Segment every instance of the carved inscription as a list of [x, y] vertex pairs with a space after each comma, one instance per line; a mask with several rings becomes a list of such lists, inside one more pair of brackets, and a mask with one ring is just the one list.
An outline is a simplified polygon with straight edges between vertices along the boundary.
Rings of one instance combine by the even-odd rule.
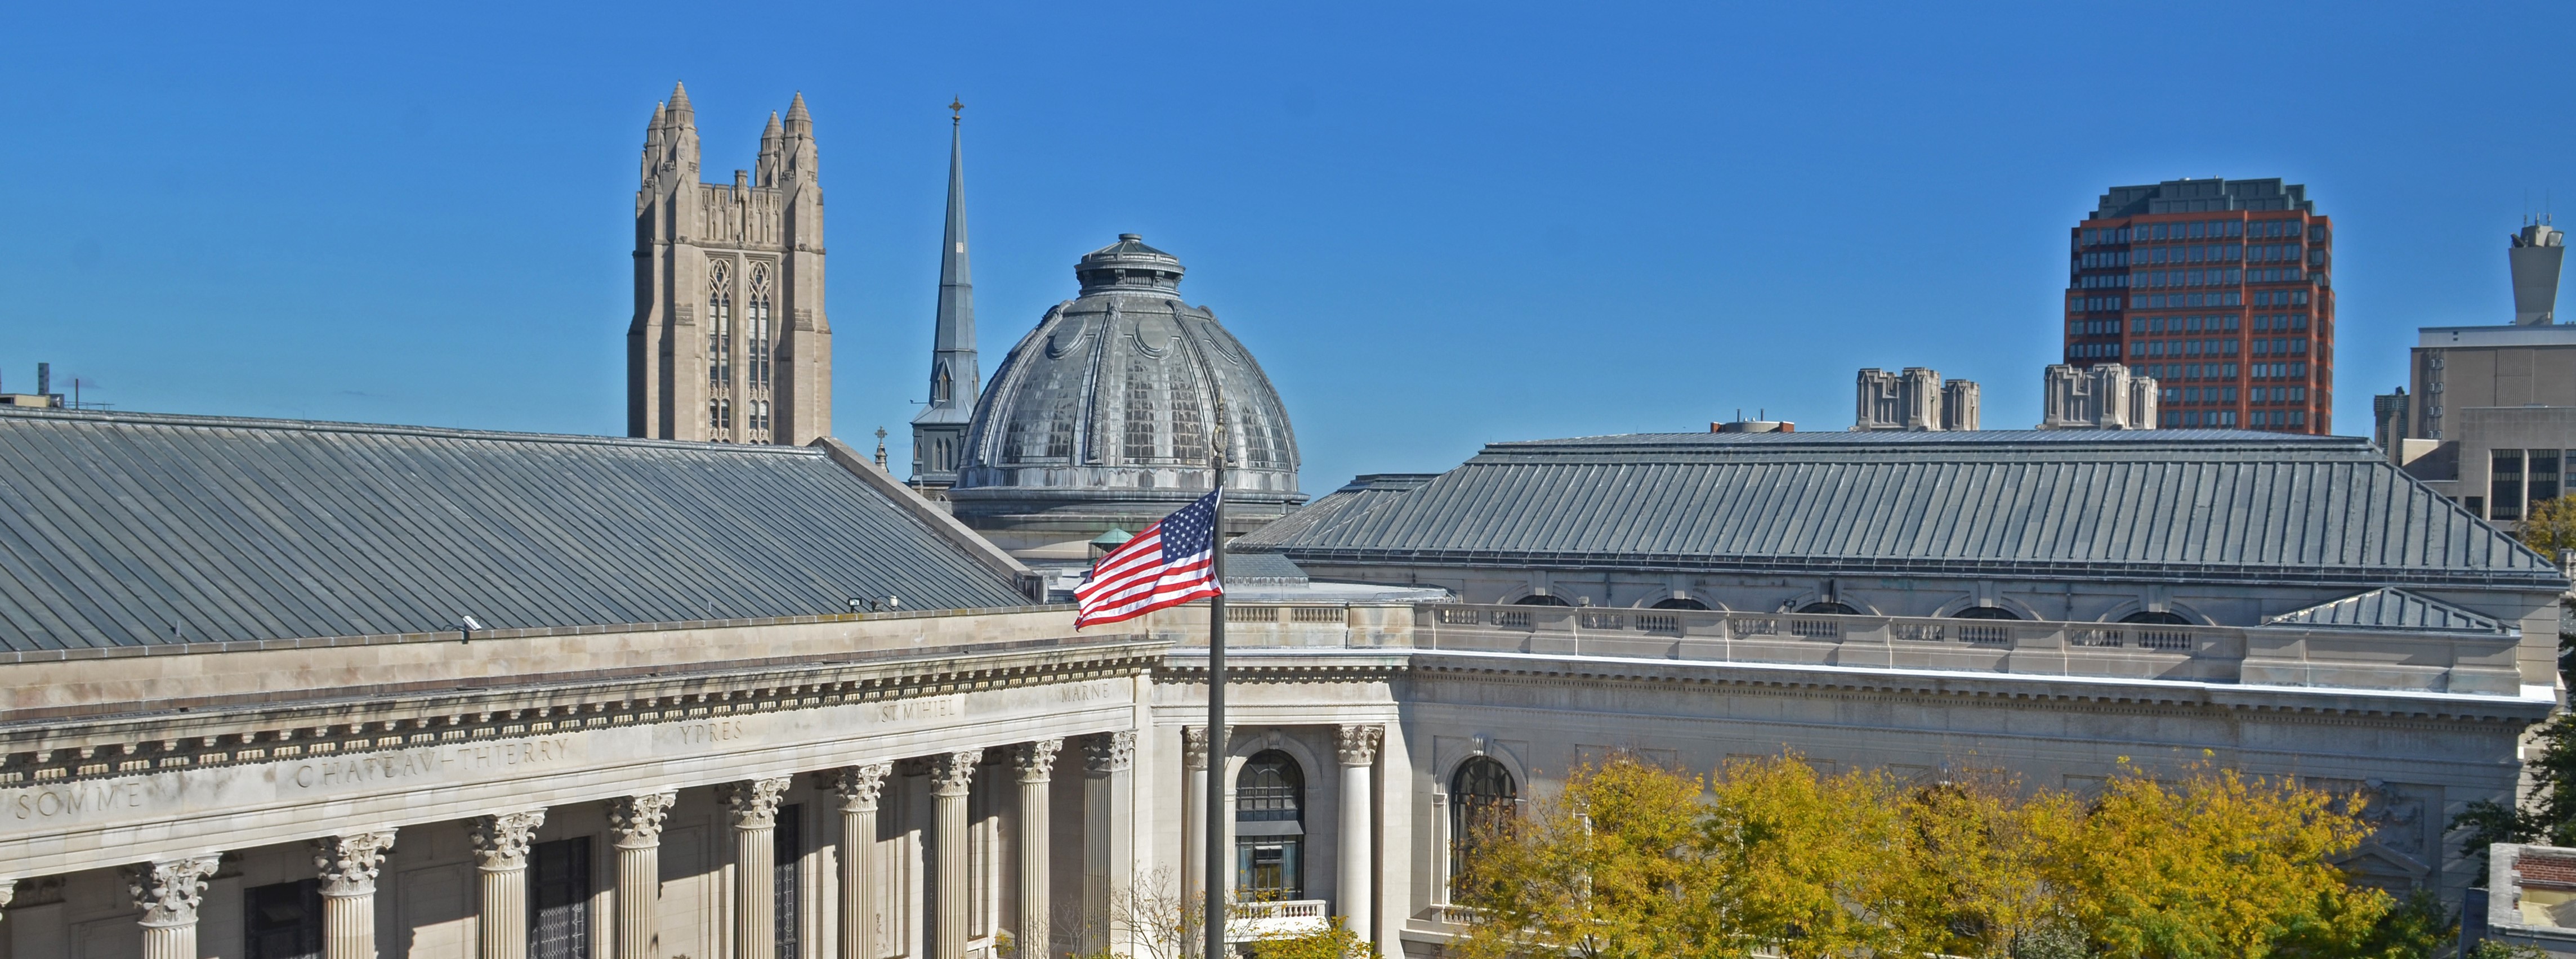
[[1124, 699], [1125, 684], [1115, 680], [1095, 680], [1055, 686], [1059, 702], [1082, 702], [1107, 701]]
[[573, 757], [572, 737], [555, 736], [528, 740], [454, 745], [309, 761], [295, 764], [289, 778], [295, 787], [306, 790], [362, 787], [450, 772], [502, 771], [533, 765], [552, 765]]
[[24, 791], [11, 799], [7, 808], [11, 817], [20, 820], [38, 820], [92, 813], [142, 808], [149, 794], [142, 783], [130, 782], [82, 783]]
[[954, 694], [901, 700], [876, 704], [878, 722], [898, 723], [926, 722], [959, 718], [964, 714], [964, 697]]

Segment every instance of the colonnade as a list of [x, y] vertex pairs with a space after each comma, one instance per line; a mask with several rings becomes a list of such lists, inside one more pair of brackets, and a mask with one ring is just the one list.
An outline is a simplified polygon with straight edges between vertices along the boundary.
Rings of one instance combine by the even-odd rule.
[[[969, 939], [969, 791], [988, 750], [977, 747], [919, 757], [927, 766], [933, 803], [924, 900], [915, 905], [930, 934], [925, 950], [929, 959], [966, 959]], [[775, 776], [715, 784], [732, 850], [731, 956], [764, 959], [775, 954], [774, 829], [791, 777]], [[658, 959], [661, 834], [679, 786], [609, 799], [606, 812], [615, 855], [612, 948], [592, 953], [616, 959]], [[477, 875], [479, 959], [530, 959], [529, 870], [531, 849], [547, 809], [500, 810], [469, 820], [468, 835]], [[838, 857], [837, 940], [822, 953], [839, 959], [871, 959], [878, 878], [861, 850], [876, 841], [878, 805], [895, 762], [885, 760], [820, 771], [819, 781], [837, 805], [842, 851]], [[376, 959], [375, 879], [399, 832], [389, 827], [319, 838], [310, 842], [321, 888], [325, 959]], [[1054, 766], [1065, 741], [1046, 739], [998, 747], [1016, 781], [1020, 817], [1017, 866], [1018, 942], [1049, 943], [1051, 936], [1049, 813]], [[197, 959], [198, 908], [222, 857], [204, 853], [153, 860], [124, 869], [127, 888], [140, 914], [145, 959]], [[1085, 798], [1132, 800], [1133, 732], [1093, 735], [1085, 745]], [[1122, 878], [1131, 865], [1112, 858], [1135, 849], [1130, 817], [1113, 808], [1096, 821], [1105, 835], [1085, 839], [1085, 877]]]

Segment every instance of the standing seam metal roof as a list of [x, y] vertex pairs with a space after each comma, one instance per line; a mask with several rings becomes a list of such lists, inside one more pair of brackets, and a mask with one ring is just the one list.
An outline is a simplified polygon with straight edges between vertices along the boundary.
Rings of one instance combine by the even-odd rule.
[[1931, 575], [2018, 573], [2089, 578], [2381, 582], [2556, 590], [2567, 582], [2551, 563], [2391, 466], [2362, 440], [2231, 431], [1980, 431], [1951, 433], [1652, 434], [1493, 444], [1461, 466], [1408, 493], [1356, 492], [1317, 517], [1247, 536], [1237, 548], [1277, 550], [1302, 563], [1543, 564], [1599, 568], [1816, 570]]
[[387, 634], [448, 629], [469, 613], [491, 629], [816, 615], [846, 611], [847, 598], [900, 596], [906, 608], [977, 608], [1025, 605], [1013, 583], [817, 450], [266, 420], [0, 410], [0, 648], [15, 650]]

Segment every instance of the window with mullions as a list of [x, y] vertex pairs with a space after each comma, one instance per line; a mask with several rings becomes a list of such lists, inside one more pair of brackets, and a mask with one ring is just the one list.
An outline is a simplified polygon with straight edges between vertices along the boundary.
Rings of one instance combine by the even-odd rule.
[[799, 917], [801, 886], [800, 858], [804, 850], [801, 838], [801, 805], [789, 804], [777, 808], [773, 833], [772, 897], [773, 901], [773, 939], [776, 959], [797, 959], [802, 955]]
[[535, 844], [528, 853], [528, 959], [591, 959], [589, 903], [591, 896], [591, 849], [589, 836]]
[[709, 381], [711, 386], [729, 385], [732, 381], [731, 347], [734, 295], [729, 265], [722, 261], [711, 261], [708, 280], [709, 362]]
[[250, 959], [322, 959], [324, 930], [318, 879], [253, 887], [244, 891], [245, 915], [245, 955]]
[[2524, 452], [2518, 450], [2494, 450], [2491, 455], [2491, 496], [2492, 512], [2488, 518], [2503, 521], [2514, 521], [2522, 518]]
[[1477, 846], [1517, 816], [1517, 785], [1514, 777], [1501, 763], [1489, 757], [1478, 756], [1469, 759], [1456, 769], [1450, 785], [1449, 805], [1451, 890], [1453, 894], [1458, 890]]
[[746, 304], [747, 363], [750, 385], [757, 388], [766, 388], [771, 382], [772, 295], [770, 274], [766, 264], [757, 264], [752, 269]]
[[1251, 757], [1237, 777], [1235, 823], [1238, 894], [1252, 902], [1302, 899], [1303, 810], [1306, 791], [1302, 770], [1294, 758], [1279, 750], [1266, 750]]

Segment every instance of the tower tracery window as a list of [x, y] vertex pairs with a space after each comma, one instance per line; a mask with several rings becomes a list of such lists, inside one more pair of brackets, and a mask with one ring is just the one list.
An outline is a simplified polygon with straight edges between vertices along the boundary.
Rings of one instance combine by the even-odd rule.
[[770, 271], [764, 263], [752, 268], [746, 304], [748, 347], [746, 354], [750, 383], [755, 389], [766, 389], [772, 381], [773, 296]]
[[708, 280], [709, 384], [713, 387], [729, 386], [732, 382], [732, 326], [734, 301], [730, 268], [724, 261], [711, 261]]

